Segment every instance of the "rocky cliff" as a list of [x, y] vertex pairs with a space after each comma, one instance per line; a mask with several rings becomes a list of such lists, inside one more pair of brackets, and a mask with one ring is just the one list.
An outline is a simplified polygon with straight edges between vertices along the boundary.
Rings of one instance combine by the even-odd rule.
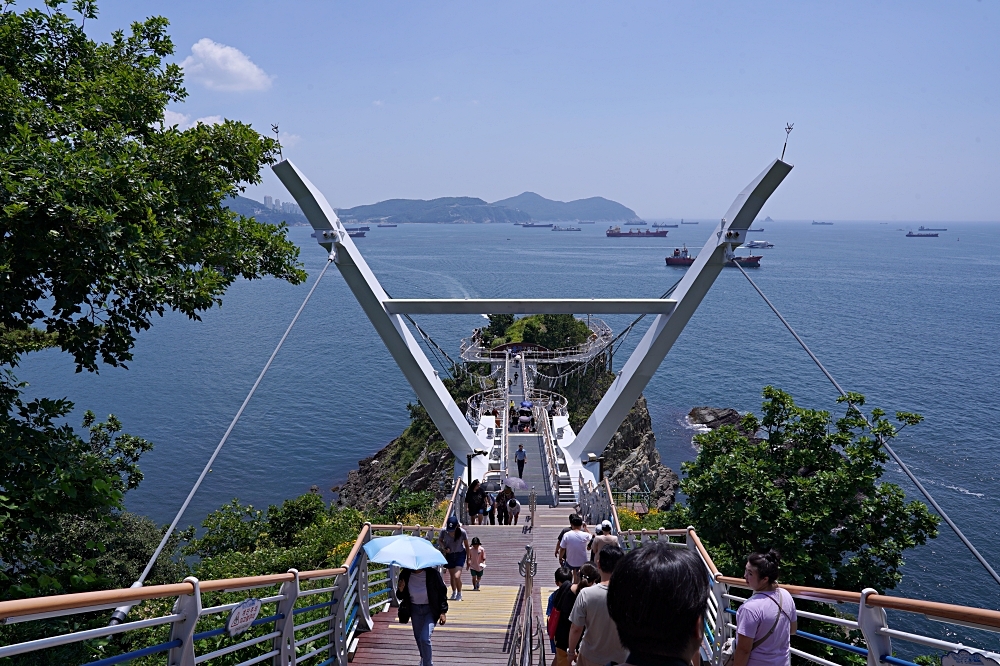
[[[431, 491], [438, 501], [450, 496], [454, 467], [454, 457], [422, 407], [411, 406], [411, 424], [403, 433], [374, 455], [359, 461], [358, 470], [349, 472], [347, 481], [339, 489], [339, 503], [357, 508], [378, 511], [405, 492]], [[655, 506], [665, 509], [672, 505], [678, 482], [677, 474], [662, 464], [657, 450], [645, 398], [641, 396], [604, 451], [605, 472], [615, 490], [651, 490]]]
[[648, 488], [651, 493], [652, 505], [662, 510], [669, 509], [673, 503], [679, 479], [674, 471], [663, 465], [655, 445], [655, 439], [645, 398], [641, 395], [604, 451], [605, 463], [605, 473], [615, 490], [644, 490]]
[[737, 410], [730, 408], [694, 407], [688, 414], [688, 420], [695, 424], [700, 424], [713, 430], [722, 426], [729, 425], [738, 425], [742, 419], [742, 415]]

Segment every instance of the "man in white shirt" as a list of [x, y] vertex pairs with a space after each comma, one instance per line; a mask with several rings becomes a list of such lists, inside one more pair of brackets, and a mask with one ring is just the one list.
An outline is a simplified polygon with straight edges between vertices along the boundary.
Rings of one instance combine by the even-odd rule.
[[517, 450], [514, 455], [518, 470], [519, 478], [523, 478], [523, 472], [526, 460], [526, 453], [524, 450], [523, 445], [519, 445]]
[[[607, 599], [608, 585], [615, 567], [624, 556], [623, 551], [616, 545], [607, 545], [601, 549], [597, 564], [601, 574], [601, 582], [581, 590], [574, 604], [570, 617], [571, 624], [567, 654], [569, 662], [581, 666], [602, 666], [612, 662], [623, 665], [629, 655], [620, 642], [617, 628], [608, 611]], [[579, 644], [580, 648], [578, 655], [575, 647]]]
[[566, 561], [567, 566], [573, 571], [574, 583], [579, 583], [579, 568], [585, 563], [589, 561], [587, 546], [592, 536], [583, 529], [583, 519], [578, 515], [573, 513], [570, 517], [570, 530], [565, 533], [560, 543], [560, 551], [561, 559]]

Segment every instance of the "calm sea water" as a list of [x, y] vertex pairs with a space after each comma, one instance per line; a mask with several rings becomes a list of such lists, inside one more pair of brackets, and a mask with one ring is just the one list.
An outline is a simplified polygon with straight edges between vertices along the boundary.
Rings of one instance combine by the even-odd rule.
[[[864, 392], [872, 406], [923, 413], [927, 421], [902, 433], [895, 448], [995, 567], [1000, 567], [998, 455], [1000, 451], [1000, 354], [996, 332], [1000, 329], [1000, 223], [944, 223], [940, 238], [905, 238], [903, 231], [917, 225], [850, 222], [815, 227], [806, 222], [767, 222], [758, 237], [775, 243], [752, 276], [846, 389]], [[184, 523], [198, 523], [208, 511], [235, 497], [261, 507], [307, 491], [313, 483], [325, 490], [343, 481], [359, 459], [376, 452], [408, 424], [405, 405], [415, 397], [335, 269], [331, 267], [189, 510]], [[171, 519], [311, 284], [295, 286], [269, 280], [235, 284], [221, 308], [206, 314], [201, 324], [169, 314], [140, 336], [131, 369], [103, 369], [100, 375], [76, 374], [68, 356], [52, 350], [30, 356], [18, 371], [32, 395], [68, 398], [101, 416], [116, 413], [129, 431], [156, 443], [142, 463], [146, 480], [127, 497], [130, 508], [164, 522]], [[584, 225], [581, 233], [563, 233], [501, 225], [409, 225], [372, 231], [357, 243], [388, 292], [397, 297], [658, 296], [679, 278], [683, 269], [665, 267], [664, 255], [682, 243], [699, 250], [714, 227], [705, 221], [670, 230], [669, 239], [607, 239], [602, 225]], [[663, 460], [674, 469], [695, 455], [684, 414], [694, 405], [728, 406], [759, 411], [761, 387], [769, 383], [791, 392], [800, 404], [838, 412], [833, 389], [737, 270], [725, 270], [645, 391]], [[910, 554], [900, 594], [997, 608], [1000, 590], [946, 527], [936, 541]], [[480, 317], [424, 317], [418, 320], [440, 345], [457, 353], [459, 340], [485, 321]], [[302, 258], [313, 277], [326, 259], [305, 228], [294, 228], [290, 236], [303, 247]], [[917, 492], [896, 468], [885, 475], [916, 499]], [[632, 319], [623, 316], [605, 319], [618, 332]], [[628, 352], [642, 334], [637, 329], [624, 348]]]

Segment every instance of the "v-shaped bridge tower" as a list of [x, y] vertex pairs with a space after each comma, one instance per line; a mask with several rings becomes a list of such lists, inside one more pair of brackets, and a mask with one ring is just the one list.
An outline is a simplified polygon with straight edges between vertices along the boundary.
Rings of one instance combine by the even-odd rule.
[[[483, 445], [459, 409], [408, 327], [403, 315], [422, 314], [643, 314], [656, 315], [651, 325], [578, 435], [562, 444], [562, 452], [573, 469], [585, 464], [590, 454], [600, 455], [653, 375], [733, 253], [733, 249], [745, 241], [747, 230], [769, 197], [793, 167], [779, 159], [772, 162], [737, 197], [669, 299], [618, 298], [614, 299], [393, 299], [387, 295], [323, 194], [289, 161], [282, 161], [273, 168], [312, 225], [317, 242], [326, 250], [456, 458], [456, 476], [465, 475], [467, 458]], [[487, 462], [473, 457], [473, 475], [483, 477]]]

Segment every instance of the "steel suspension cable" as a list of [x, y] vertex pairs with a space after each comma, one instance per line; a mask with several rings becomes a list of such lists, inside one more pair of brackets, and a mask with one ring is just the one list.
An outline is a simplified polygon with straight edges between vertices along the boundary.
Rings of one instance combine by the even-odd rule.
[[[327, 261], [270, 356], [237, 412], [169, 526], [141, 574], [131, 587], [141, 587], [188, 507], [210, 470], [215, 461], [282, 346], [333, 260], [331, 256]], [[124, 620], [132, 605], [118, 607], [113, 614], [110, 624], [115, 625]]]
[[[997, 583], [1000, 584], [1000, 576], [980, 553], [916, 477], [909, 468], [888, 444], [881, 435], [876, 435], [880, 444], [917, 488], [963, 543]], [[848, 395], [788, 322], [766, 296], [737, 261], [733, 259], [733, 263], [743, 274], [747, 280], [835, 388], [844, 398]], [[871, 430], [872, 424], [864, 413], [858, 410]]]

